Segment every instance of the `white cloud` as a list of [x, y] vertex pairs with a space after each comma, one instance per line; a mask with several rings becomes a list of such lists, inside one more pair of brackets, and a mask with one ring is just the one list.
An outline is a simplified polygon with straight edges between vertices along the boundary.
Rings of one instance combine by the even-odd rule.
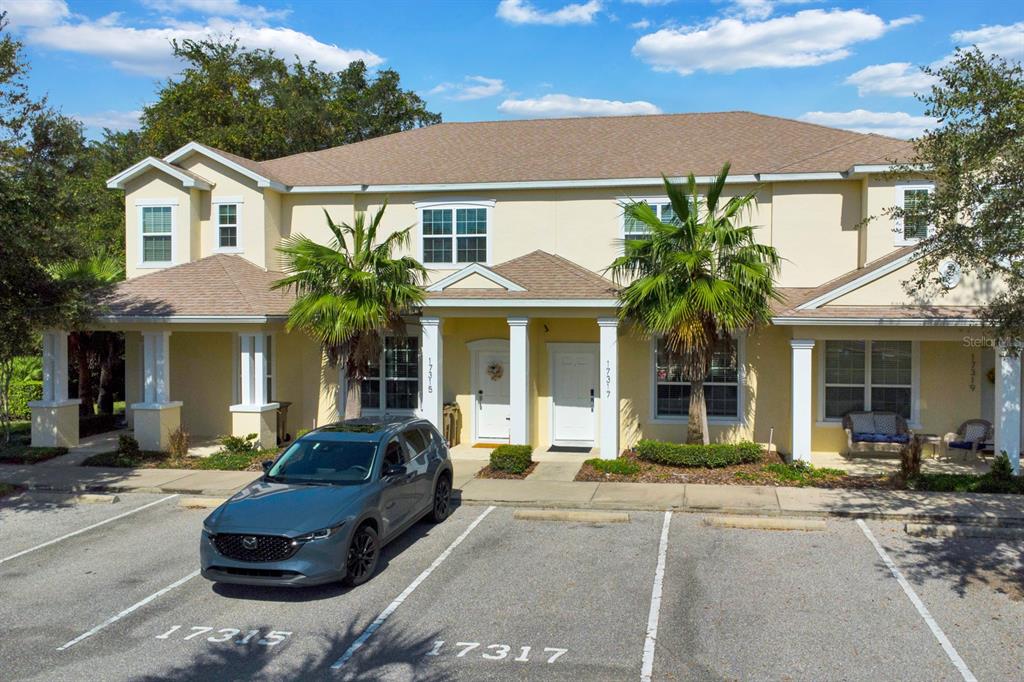
[[263, 22], [274, 19], [283, 19], [290, 14], [292, 10], [269, 10], [260, 5], [247, 5], [237, 0], [142, 0], [144, 5], [157, 11], [175, 14], [190, 11], [196, 12], [207, 16], [241, 18], [259, 22]]
[[623, 102], [615, 100], [595, 99], [575, 97], [563, 94], [549, 94], [538, 98], [526, 99], [507, 99], [499, 105], [498, 110], [504, 113], [527, 118], [558, 117], [607, 116], [616, 115], [643, 115], [658, 114], [662, 111], [654, 104], [644, 101]]
[[590, 24], [602, 8], [600, 0], [589, 0], [584, 3], [576, 3], [566, 5], [557, 10], [545, 11], [538, 9], [527, 0], [501, 0], [496, 11], [496, 16], [510, 23], [517, 24], [545, 24], [549, 25]]
[[937, 119], [925, 116], [916, 116], [903, 112], [875, 112], [862, 109], [858, 109], [846, 112], [825, 112], [821, 111], [807, 112], [798, 118], [803, 121], [865, 133], [872, 133], [906, 139], [918, 136], [927, 128], [937, 124]]
[[845, 79], [845, 84], [857, 86], [859, 96], [865, 96], [871, 94], [876, 94], [894, 96], [911, 96], [917, 93], [926, 93], [937, 79], [921, 71], [920, 67], [904, 62], [892, 63], [868, 66], [852, 74]]
[[975, 45], [984, 52], [990, 54], [997, 54], [1005, 58], [1012, 59], [1024, 57], [1024, 22], [1019, 22], [1011, 25], [1003, 25], [985, 26], [977, 30], [959, 31], [953, 33], [952, 38], [955, 43], [965, 46]]
[[281, 26], [267, 26], [245, 20], [211, 18], [203, 23], [174, 22], [162, 27], [137, 28], [123, 23], [118, 12], [93, 20], [59, 21], [50, 25], [41, 25], [25, 29], [26, 42], [57, 50], [85, 54], [109, 60], [113, 66], [125, 72], [161, 77], [173, 74], [180, 66], [171, 53], [170, 41], [188, 39], [198, 40], [234, 37], [243, 47], [271, 49], [289, 61], [296, 55], [304, 61], [315, 61], [325, 69], [342, 69], [352, 62], [361, 59], [371, 67], [382, 63], [384, 59], [370, 51], [342, 48], [336, 45], [321, 42], [309, 35]]
[[443, 82], [431, 89], [427, 94], [440, 94], [447, 93], [450, 99], [462, 101], [481, 99], [497, 95], [505, 91], [505, 86], [503, 80], [481, 76], [466, 76], [462, 83]]
[[814, 9], [801, 11], [789, 16], [749, 22], [733, 17], [720, 18], [698, 27], [667, 28], [639, 37], [633, 48], [633, 53], [660, 71], [674, 71], [685, 76], [698, 70], [730, 73], [741, 69], [764, 67], [788, 68], [817, 65], [840, 60], [851, 54], [849, 47], [855, 43], [877, 39], [894, 28], [917, 21], [920, 17], [907, 17], [888, 22], [877, 16], [860, 10], [827, 10]]
[[629, 25], [631, 29], [643, 30], [649, 28], [651, 24], [650, 20], [645, 19], [641, 19], [641, 20], [634, 22]]
[[677, 0], [623, 0], [628, 4], [636, 4], [647, 7], [671, 4]]
[[130, 111], [106, 110], [89, 114], [73, 114], [73, 117], [82, 122], [86, 127], [99, 129], [108, 128], [118, 131], [130, 130], [138, 127], [139, 120], [142, 110]]
[[0, 12], [6, 12], [8, 21], [11, 29], [51, 25], [70, 16], [70, 10], [64, 0], [0, 0]]
[[731, 0], [731, 7], [727, 10], [729, 14], [740, 16], [749, 19], [765, 19], [773, 14], [775, 8], [779, 5], [807, 4], [821, 0]]

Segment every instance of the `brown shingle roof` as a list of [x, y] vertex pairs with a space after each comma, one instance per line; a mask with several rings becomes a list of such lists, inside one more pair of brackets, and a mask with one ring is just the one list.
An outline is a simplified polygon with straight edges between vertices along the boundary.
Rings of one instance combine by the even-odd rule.
[[269, 287], [283, 274], [264, 270], [239, 256], [218, 254], [192, 262], [176, 266], [121, 282], [102, 303], [106, 315], [148, 317], [181, 316], [286, 315], [293, 299], [292, 295], [283, 290], [274, 291]]
[[418, 184], [598, 179], [717, 174], [725, 161], [731, 161], [733, 174], [847, 171], [852, 165], [908, 160], [912, 146], [906, 141], [747, 112], [724, 112], [639, 116], [445, 123], [328, 149], [257, 162], [216, 150], [239, 164], [286, 185]]
[[615, 284], [597, 274], [559, 256], [538, 250], [493, 267], [491, 270], [523, 287], [526, 291], [511, 291], [493, 288], [480, 289], [466, 288], [452, 288], [427, 294], [430, 299], [615, 299], [617, 290]]

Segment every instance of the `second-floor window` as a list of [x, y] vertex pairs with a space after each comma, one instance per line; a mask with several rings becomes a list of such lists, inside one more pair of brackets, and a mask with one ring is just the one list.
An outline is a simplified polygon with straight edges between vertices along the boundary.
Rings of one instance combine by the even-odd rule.
[[489, 262], [489, 244], [491, 224], [491, 202], [446, 205], [430, 204], [421, 206], [422, 262], [429, 266], [457, 265]]
[[897, 205], [904, 210], [906, 214], [898, 223], [896, 235], [896, 246], [912, 245], [929, 236], [932, 231], [932, 227], [925, 216], [916, 214], [921, 210], [933, 188], [932, 184], [916, 184], [897, 187]]
[[167, 264], [173, 262], [173, 206], [153, 206], [140, 206], [141, 240], [141, 262], [148, 265]]
[[217, 245], [219, 249], [236, 249], [240, 246], [239, 241], [239, 204], [229, 203], [216, 204], [217, 226]]
[[[646, 239], [650, 233], [649, 227], [644, 223], [636, 220], [624, 212], [623, 215], [623, 239], [627, 240]], [[662, 222], [678, 222], [672, 207], [667, 198], [664, 199], [645, 199], [640, 201], [651, 207]]]

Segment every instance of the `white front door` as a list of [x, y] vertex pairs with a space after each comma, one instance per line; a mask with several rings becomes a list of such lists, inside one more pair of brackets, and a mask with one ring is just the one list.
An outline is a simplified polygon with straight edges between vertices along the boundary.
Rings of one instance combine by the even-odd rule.
[[508, 440], [510, 431], [510, 407], [509, 352], [505, 350], [480, 350], [475, 354], [476, 360], [475, 376], [476, 380], [476, 440], [481, 441], [501, 441]]
[[595, 440], [597, 373], [596, 350], [553, 350], [552, 440], [555, 445], [593, 445]]

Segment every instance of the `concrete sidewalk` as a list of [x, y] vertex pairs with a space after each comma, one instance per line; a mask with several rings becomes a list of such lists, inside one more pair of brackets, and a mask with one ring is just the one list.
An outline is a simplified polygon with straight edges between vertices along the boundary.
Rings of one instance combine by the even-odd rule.
[[[474, 474], [487, 462], [483, 460], [455, 460], [455, 484], [463, 502], [553, 508], [692, 511], [774, 516], [873, 518], [1015, 526], [1024, 526], [1024, 496], [1004, 495], [931, 493], [902, 491], [860, 490], [723, 485], [592, 482], [535, 479], [515, 480], [478, 479]], [[260, 472], [239, 472], [165, 469], [123, 469], [64, 466], [1, 465], [0, 481], [33, 489], [78, 492], [94, 491], [172, 493], [226, 497], [260, 476]]]

